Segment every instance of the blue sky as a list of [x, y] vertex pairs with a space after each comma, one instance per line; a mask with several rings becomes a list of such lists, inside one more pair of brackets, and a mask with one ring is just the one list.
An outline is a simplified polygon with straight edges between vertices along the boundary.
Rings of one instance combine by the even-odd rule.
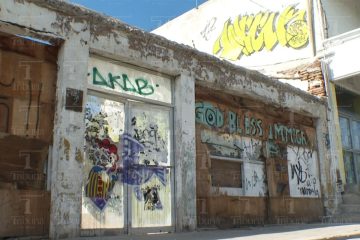
[[195, 7], [205, 2], [207, 0], [71, 0], [71, 2], [76, 3], [105, 14], [119, 19], [124, 22], [135, 26], [145, 30], [150, 31], [160, 26], [170, 20]]

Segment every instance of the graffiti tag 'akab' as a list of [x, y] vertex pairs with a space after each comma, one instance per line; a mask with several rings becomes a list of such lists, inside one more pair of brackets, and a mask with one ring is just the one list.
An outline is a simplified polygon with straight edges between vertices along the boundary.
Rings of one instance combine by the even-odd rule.
[[[98, 85], [107, 87], [113, 89], [117, 88], [118, 87], [124, 91], [129, 92], [133, 92], [143, 96], [152, 95], [154, 92], [154, 88], [147, 80], [142, 78], [138, 78], [134, 80], [130, 79], [129, 78], [127, 74], [118, 75], [114, 75], [111, 73], [107, 74], [108, 78], [104, 77], [96, 67], [94, 67], [92, 73], [93, 81], [92, 81], [94, 85]], [[156, 87], [160, 87], [157, 84]]]
[[225, 22], [222, 32], [214, 44], [213, 49], [213, 54], [218, 55], [219, 57], [234, 61], [241, 58], [242, 55], [249, 56], [256, 52], [261, 52], [264, 48], [271, 52], [279, 42], [280, 46], [296, 49], [304, 47], [308, 44], [309, 36], [308, 27], [306, 19], [306, 11], [296, 9], [295, 6], [289, 6], [280, 14], [277, 12], [260, 12], [255, 15], [251, 15], [237, 16], [232, 23], [230, 19]]

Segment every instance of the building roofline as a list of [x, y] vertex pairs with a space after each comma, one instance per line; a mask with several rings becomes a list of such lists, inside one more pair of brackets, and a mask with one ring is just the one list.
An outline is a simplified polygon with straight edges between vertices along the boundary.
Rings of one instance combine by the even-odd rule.
[[252, 80], [260, 81], [262, 83], [270, 87], [274, 87], [283, 91], [290, 92], [300, 96], [306, 100], [320, 103], [326, 106], [327, 102], [323, 99], [320, 99], [289, 84], [283, 83], [273, 78], [267, 76], [255, 70], [251, 70], [240, 66], [235, 65], [227, 61], [218, 58], [207, 53], [201, 52], [186, 45], [182, 44], [166, 39], [166, 38], [130, 25], [114, 18], [79, 5], [57, 0], [14, 0], [21, 3], [26, 1], [35, 5], [53, 10], [54, 11], [74, 18], [74, 20], [90, 22], [92, 26], [91, 29], [96, 32], [93, 26], [99, 25], [106, 26], [115, 30], [123, 32], [135, 38], [143, 39], [147, 38], [149, 43], [153, 43], [162, 47], [166, 47], [175, 50], [185, 52], [189, 56], [195, 57], [198, 62], [205, 62], [218, 67], [219, 68], [225, 68], [232, 71], [236, 74], [250, 76]]

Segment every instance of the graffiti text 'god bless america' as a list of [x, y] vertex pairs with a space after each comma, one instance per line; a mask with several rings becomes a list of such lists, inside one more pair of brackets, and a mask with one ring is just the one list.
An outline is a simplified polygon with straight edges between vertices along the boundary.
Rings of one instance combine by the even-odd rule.
[[[219, 109], [215, 107], [210, 103], [204, 102], [196, 102], [195, 112], [196, 122], [203, 124], [209, 127], [218, 128], [227, 127], [230, 134], [238, 134], [251, 136], [258, 137], [264, 137], [264, 129], [262, 125], [263, 124], [262, 120], [253, 117], [243, 116], [243, 121], [241, 121], [241, 116], [234, 112], [228, 110], [227, 125], [225, 125], [224, 120], [224, 113]], [[267, 139], [272, 140], [279, 140], [285, 143], [290, 143], [300, 145], [308, 145], [307, 138], [305, 132], [299, 129], [289, 127], [282, 124], [276, 123], [278, 124], [269, 125], [268, 130], [268, 134]]]

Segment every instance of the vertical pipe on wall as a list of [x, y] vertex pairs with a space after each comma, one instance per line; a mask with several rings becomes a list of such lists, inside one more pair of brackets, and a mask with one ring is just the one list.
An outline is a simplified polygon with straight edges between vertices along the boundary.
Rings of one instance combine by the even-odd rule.
[[307, 9], [308, 15], [307, 13], [307, 18], [309, 29], [309, 41], [311, 42], [312, 48], [313, 57], [315, 57], [317, 52], [315, 39], [314, 34], [314, 17], [313, 4], [313, 0], [309, 0], [307, 1], [307, 5], [308, 11]]

